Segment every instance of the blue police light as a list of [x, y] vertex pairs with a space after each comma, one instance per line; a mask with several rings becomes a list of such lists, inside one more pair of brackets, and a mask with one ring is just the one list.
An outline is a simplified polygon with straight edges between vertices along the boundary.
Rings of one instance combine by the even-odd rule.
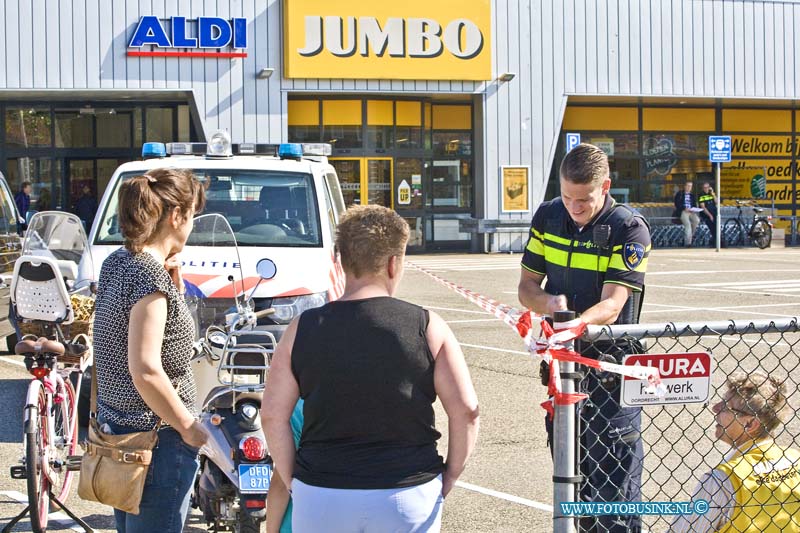
[[301, 144], [295, 143], [284, 143], [279, 146], [278, 154], [281, 159], [301, 159], [303, 155], [303, 148]]
[[167, 153], [165, 144], [160, 142], [148, 142], [143, 144], [142, 151], [142, 159], [157, 158], [161, 158], [166, 157]]

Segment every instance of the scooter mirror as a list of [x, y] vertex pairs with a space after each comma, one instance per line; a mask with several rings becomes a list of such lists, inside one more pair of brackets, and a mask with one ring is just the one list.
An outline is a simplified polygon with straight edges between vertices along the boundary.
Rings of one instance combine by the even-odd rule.
[[259, 260], [256, 266], [256, 270], [259, 275], [261, 279], [271, 279], [276, 275], [277, 269], [275, 264], [272, 260], [264, 258], [264, 259]]

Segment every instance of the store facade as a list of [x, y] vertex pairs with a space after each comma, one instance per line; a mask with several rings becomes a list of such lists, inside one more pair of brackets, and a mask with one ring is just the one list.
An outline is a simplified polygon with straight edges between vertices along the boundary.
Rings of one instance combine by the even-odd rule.
[[[722, 170], [733, 180], [763, 168], [766, 192], [783, 214], [797, 214], [797, 107], [800, 52], [793, 46], [800, 5], [792, 2], [688, 0], [669, 3], [579, 0], [565, 3], [540, 0], [407, 1], [397, 5], [346, 0], [334, 3], [317, 0], [225, 0], [209, 3], [174, 0], [159, 3], [78, 1], [10, 0], [0, 5], [5, 40], [0, 43], [0, 168], [15, 190], [23, 180], [34, 183], [34, 202], [44, 208], [71, 209], [85, 192], [98, 197], [118, 163], [138, 158], [142, 141], [203, 140], [219, 128], [229, 131], [234, 142], [329, 142], [348, 203], [377, 203], [394, 208], [412, 224], [412, 250], [522, 249], [527, 233], [513, 229], [525, 225], [540, 202], [557, 194], [557, 166], [564, 152], [565, 133], [575, 133], [603, 147], [611, 157], [615, 194], [634, 202], [665, 202], [683, 180], [704, 181], [712, 170], [707, 160], [707, 135], [721, 133], [734, 135], [734, 162]], [[508, 231], [487, 236], [486, 231], [505, 226]]]

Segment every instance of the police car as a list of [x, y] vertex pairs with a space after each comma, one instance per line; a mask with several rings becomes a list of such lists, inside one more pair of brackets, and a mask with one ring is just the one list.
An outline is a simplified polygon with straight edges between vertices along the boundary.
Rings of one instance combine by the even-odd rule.
[[[143, 161], [125, 163], [115, 171], [103, 196], [89, 237], [96, 277], [105, 258], [124, 244], [117, 220], [118, 191], [123, 181], [153, 169], [167, 167], [191, 170], [198, 179], [207, 182], [205, 213], [224, 214], [234, 232], [238, 245], [238, 258], [234, 247], [187, 246], [180, 255], [188, 294], [203, 299], [199, 319], [199, 332], [212, 322], [220, 323], [223, 315], [233, 304], [234, 292], [253, 296], [256, 311], [272, 307], [276, 313], [259, 320], [260, 329], [272, 331], [278, 338], [290, 321], [306, 309], [320, 306], [339, 297], [344, 289], [344, 275], [334, 254], [335, 227], [345, 208], [336, 171], [326, 160], [332, 149], [329, 144], [232, 144], [226, 132], [217, 132], [205, 143], [146, 143], [143, 148]], [[274, 263], [274, 277], [261, 282], [255, 266], [264, 259]], [[238, 280], [235, 286], [227, 279], [231, 274]], [[239, 283], [239, 259], [244, 280]]]

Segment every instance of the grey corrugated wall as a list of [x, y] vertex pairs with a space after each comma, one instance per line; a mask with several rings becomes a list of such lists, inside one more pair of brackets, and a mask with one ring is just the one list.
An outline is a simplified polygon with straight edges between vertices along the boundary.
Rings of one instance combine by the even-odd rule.
[[[509, 83], [361, 80], [282, 80], [282, 25], [280, 0], [7, 0], [0, 3], [3, 36], [0, 40], [0, 89], [163, 89], [192, 90], [207, 132], [227, 127], [235, 140], [277, 142], [286, 138], [286, 96], [288, 92], [342, 92], [469, 93], [478, 94], [484, 105], [483, 137], [485, 141], [482, 171], [486, 194], [479, 201], [478, 216], [498, 219], [498, 177], [500, 164], [531, 165], [534, 185], [530, 195], [534, 206], [542, 200], [567, 94], [614, 95], [797, 98], [800, 55], [796, 42], [800, 29], [800, 4], [795, 1], [739, 0], [493, 0], [493, 73], [516, 72], [516, 78]], [[127, 41], [140, 16], [152, 14], [163, 17], [211, 15], [248, 18], [249, 57], [235, 60], [127, 58]], [[277, 69], [270, 80], [255, 80], [255, 72], [267, 66]]]
[[[0, 89], [113, 90], [192, 90], [206, 133], [227, 128], [237, 140], [257, 140], [261, 142], [278, 142], [285, 132], [286, 98], [281, 92], [279, 74], [267, 80], [256, 80], [255, 73], [263, 67], [272, 66], [278, 71], [281, 60], [281, 22], [279, 1], [249, 0], [2, 0], [0, 6], [0, 76]], [[153, 15], [165, 18], [178, 15], [193, 18], [204, 15], [226, 18], [245, 17], [248, 21], [248, 57], [235, 59], [169, 58], [139, 58], [126, 56], [127, 45], [140, 16]]]

